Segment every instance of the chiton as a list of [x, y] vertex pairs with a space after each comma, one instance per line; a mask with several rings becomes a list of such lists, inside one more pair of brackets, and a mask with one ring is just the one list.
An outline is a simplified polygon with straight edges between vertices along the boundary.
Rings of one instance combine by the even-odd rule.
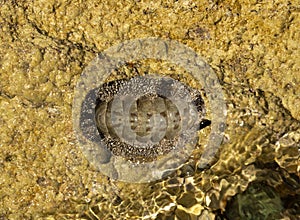
[[166, 154], [172, 150], [176, 150], [181, 144], [186, 142], [181, 140], [190, 138], [191, 131], [196, 127], [198, 129], [203, 128], [203, 120], [205, 113], [205, 106], [200, 92], [168, 77], [142, 77], [129, 80], [127, 79], [117, 80], [105, 83], [99, 88], [97, 95], [95, 111], [95, 118], [96, 124], [99, 134], [104, 141], [109, 150], [116, 156], [121, 156], [131, 161], [138, 162], [152, 161], [158, 157]]

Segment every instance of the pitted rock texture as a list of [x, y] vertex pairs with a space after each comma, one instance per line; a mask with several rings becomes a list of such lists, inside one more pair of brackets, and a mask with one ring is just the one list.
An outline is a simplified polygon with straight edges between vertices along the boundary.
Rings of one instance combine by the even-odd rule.
[[[289, 199], [299, 195], [299, 188], [300, 74], [300, 51], [299, 47], [300, 31], [300, 8], [298, 2], [281, 0], [269, 1], [208, 1], [204, 2], [184, 1], [149, 2], [145, 1], [85, 1], [12, 1], [0, 1], [0, 130], [0, 218], [7, 219], [62, 219], [74, 219], [82, 217], [113, 219], [140, 219], [144, 217], [163, 219], [195, 219], [199, 216], [212, 219], [219, 213], [225, 213], [228, 199], [245, 191], [251, 182], [265, 179], [271, 186], [276, 188], [285, 204], [281, 216], [296, 216], [297, 202]], [[217, 74], [225, 92], [228, 111], [224, 142], [214, 164], [205, 170], [198, 170], [196, 164], [198, 156], [197, 149], [192, 160], [172, 177], [150, 184], [124, 184], [111, 181], [91, 167], [78, 148], [73, 133], [71, 116], [74, 87], [83, 69], [94, 57], [96, 53], [125, 40], [144, 37], [159, 37], [177, 40], [189, 46], [202, 55]], [[155, 73], [165, 65], [153, 62], [145, 70]], [[136, 69], [129, 66], [125, 68], [129, 76]], [[180, 80], [188, 81], [185, 75], [179, 75]], [[198, 135], [204, 136], [208, 133], [204, 131]]]

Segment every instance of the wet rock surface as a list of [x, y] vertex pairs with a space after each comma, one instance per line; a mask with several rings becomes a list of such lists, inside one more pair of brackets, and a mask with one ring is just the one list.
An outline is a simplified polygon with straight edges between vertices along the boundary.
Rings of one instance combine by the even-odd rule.
[[[276, 198], [280, 197], [282, 210], [278, 215], [291, 219], [299, 217], [299, 190], [300, 74], [300, 56], [299, 41], [300, 9], [296, 1], [209, 1], [199, 4], [192, 1], [163, 2], [131, 1], [124, 3], [113, 1], [99, 3], [95, 1], [0, 1], [0, 125], [0, 218], [7, 219], [74, 219], [79, 218], [98, 219], [137, 219], [145, 217], [160, 219], [195, 219], [200, 218], [214, 219], [216, 215], [228, 217], [227, 204], [232, 201], [238, 207], [242, 205], [235, 198], [249, 193], [252, 182], [261, 182], [272, 189]], [[157, 182], [146, 184], [127, 184], [111, 181], [91, 166], [80, 151], [73, 133], [71, 115], [74, 88], [84, 67], [91, 61], [98, 52], [125, 40], [144, 37], [158, 37], [175, 39], [191, 47], [205, 59], [217, 74], [222, 85], [227, 105], [227, 124], [224, 141], [214, 162], [204, 169], [196, 167], [203, 142], [195, 152], [191, 160], [177, 172]], [[168, 65], [151, 61], [140, 66], [140, 72], [146, 71], [156, 73]], [[140, 63], [123, 67], [128, 76], [137, 69]], [[199, 135], [205, 139], [210, 129], [206, 127]], [[183, 82], [190, 81], [184, 74], [177, 77]]]

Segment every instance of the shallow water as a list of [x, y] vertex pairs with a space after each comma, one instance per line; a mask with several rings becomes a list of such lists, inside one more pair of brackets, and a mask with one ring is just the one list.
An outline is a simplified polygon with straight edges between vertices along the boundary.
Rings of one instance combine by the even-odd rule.
[[[0, 119], [1, 123], [0, 154], [0, 219], [200, 219], [213, 219], [217, 216], [222, 219], [298, 219], [299, 210], [300, 86], [300, 55], [299, 40], [300, 10], [298, 2], [272, 1], [209, 1], [202, 3], [187, 1], [156, 3], [144, 1], [128, 1], [124, 3], [113, 1], [98, 3], [94, 1], [40, 1], [33, 3], [29, 1], [0, 1]], [[207, 127], [199, 132], [200, 141], [189, 162], [176, 172], [152, 183], [126, 183], [109, 179], [95, 168], [86, 158], [82, 152], [73, 131], [72, 110], [75, 87], [83, 70], [99, 52], [128, 39], [155, 37], [176, 40], [197, 52], [212, 68], [217, 75], [224, 93], [227, 111], [226, 126], [224, 137], [216, 158], [206, 167], [199, 168], [197, 164], [204, 147], [211, 128]], [[128, 63], [112, 74], [108, 80], [112, 80], [140, 75], [162, 73], [193, 87], [202, 88], [184, 69], [170, 63], [156, 60], [147, 60]]]

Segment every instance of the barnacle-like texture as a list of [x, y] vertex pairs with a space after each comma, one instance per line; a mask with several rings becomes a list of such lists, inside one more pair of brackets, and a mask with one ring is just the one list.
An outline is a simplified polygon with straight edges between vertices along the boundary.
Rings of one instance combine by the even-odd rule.
[[[216, 215], [226, 216], [227, 205], [235, 196], [247, 194], [252, 182], [262, 183], [274, 189], [276, 197], [280, 196], [283, 208], [280, 214], [282, 218], [299, 219], [299, 122], [300, 118], [299, 103], [300, 85], [299, 70], [300, 9], [297, 1], [276, 0], [272, 1], [234, 1], [230, 0], [216, 1], [100, 1], [93, 0], [83, 1], [46, 0], [36, 1], [0, 1], [0, 174], [0, 218], [7, 219], [173, 219], [195, 219], [199, 218], [214, 219]], [[209, 126], [198, 133], [201, 141], [190, 161], [173, 175], [155, 183], [143, 184], [127, 184], [111, 181], [91, 167], [81, 152], [73, 136], [71, 115], [74, 88], [83, 69], [94, 57], [96, 53], [125, 40], [153, 36], [175, 39], [189, 46], [202, 56], [217, 74], [226, 94], [227, 112], [227, 124], [224, 141], [214, 163], [204, 169], [196, 165], [209, 133]], [[143, 61], [124, 66], [125, 74], [119, 75], [119, 71], [113, 72], [109, 81], [145, 74], [163, 72], [188, 85], [201, 89], [194, 80], [177, 67], [161, 62]], [[236, 205], [241, 207], [246, 203]]]

